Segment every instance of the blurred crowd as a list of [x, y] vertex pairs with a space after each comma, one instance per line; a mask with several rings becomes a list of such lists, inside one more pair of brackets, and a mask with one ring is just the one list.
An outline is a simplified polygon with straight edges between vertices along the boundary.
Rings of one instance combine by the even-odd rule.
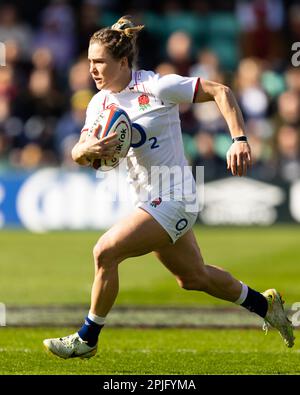
[[[84, 121], [87, 104], [96, 91], [88, 70], [87, 51], [89, 39], [92, 33], [100, 28], [111, 25], [122, 15], [129, 14], [146, 27], [141, 33], [138, 42], [140, 50], [137, 68], [153, 69], [161, 74], [176, 73], [187, 76], [198, 76], [229, 85], [235, 93], [243, 113], [254, 160], [250, 176], [259, 180], [292, 182], [300, 177], [300, 67], [291, 66], [292, 43], [300, 41], [300, 5], [298, 1], [278, 0], [243, 0], [221, 1], [205, 0], [183, 1], [178, 0], [121, 2], [116, 0], [53, 0], [51, 1], [27, 3], [12, 1], [0, 5], [0, 42], [5, 43], [6, 66], [0, 66], [0, 172], [9, 168], [31, 170], [43, 166], [63, 166], [69, 168], [76, 166], [71, 160], [70, 151], [77, 140]], [[224, 177], [226, 172], [225, 157], [231, 141], [226, 124], [214, 102], [180, 106], [184, 146], [191, 165], [205, 165], [205, 177], [207, 181]], [[2, 56], [5, 51], [1, 45]]]

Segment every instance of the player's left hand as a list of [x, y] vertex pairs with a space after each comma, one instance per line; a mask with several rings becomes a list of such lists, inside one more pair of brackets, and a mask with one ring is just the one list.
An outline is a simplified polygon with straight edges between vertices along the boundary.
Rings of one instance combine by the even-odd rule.
[[247, 173], [247, 169], [252, 166], [251, 152], [250, 145], [246, 142], [234, 142], [231, 146], [227, 153], [227, 169], [232, 171], [232, 175], [245, 176]]

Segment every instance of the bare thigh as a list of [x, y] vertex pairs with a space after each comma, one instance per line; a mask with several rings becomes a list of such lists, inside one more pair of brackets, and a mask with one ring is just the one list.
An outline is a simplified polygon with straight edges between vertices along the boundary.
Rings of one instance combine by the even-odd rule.
[[183, 288], [189, 290], [194, 290], [203, 291], [215, 297], [225, 300], [233, 302], [237, 300], [241, 293], [241, 285], [239, 281], [235, 279], [232, 275], [221, 268], [211, 265], [205, 265], [197, 242], [192, 230], [190, 230], [173, 245], [163, 247], [155, 251], [156, 255], [163, 264], [167, 268], [175, 275], [178, 283]]
[[204, 271], [204, 264], [202, 256], [194, 234], [192, 230], [189, 230], [186, 234], [181, 237], [175, 244], [162, 247], [154, 251], [156, 256], [164, 265], [168, 270], [174, 274], [179, 282], [189, 281], [202, 275]]
[[102, 256], [106, 256], [111, 258], [116, 262], [120, 262], [125, 259], [131, 257], [143, 255], [158, 249], [171, 245], [171, 241], [169, 235], [159, 223], [148, 213], [141, 209], [136, 209], [133, 213], [120, 221], [108, 230], [98, 241], [97, 245], [102, 252]]

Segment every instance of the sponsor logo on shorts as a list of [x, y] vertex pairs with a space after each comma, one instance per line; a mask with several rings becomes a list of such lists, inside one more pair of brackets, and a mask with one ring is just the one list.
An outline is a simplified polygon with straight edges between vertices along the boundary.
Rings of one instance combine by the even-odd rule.
[[155, 199], [151, 202], [151, 203], [150, 205], [155, 208], [159, 205], [161, 204], [162, 200], [160, 197]]
[[175, 227], [178, 232], [176, 233], [176, 237], [180, 236], [181, 235], [183, 230], [187, 227], [188, 223], [188, 221], [184, 218], [181, 219], [177, 222]]
[[188, 224], [188, 221], [184, 218], [180, 219], [176, 224], [176, 226], [175, 226], [177, 231], [181, 231], [185, 229]]

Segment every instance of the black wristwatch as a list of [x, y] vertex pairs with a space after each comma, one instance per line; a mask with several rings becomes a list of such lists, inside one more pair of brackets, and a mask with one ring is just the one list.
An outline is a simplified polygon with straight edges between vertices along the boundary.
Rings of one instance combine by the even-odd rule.
[[248, 140], [246, 136], [238, 136], [240, 137], [236, 137], [232, 138], [232, 142], [234, 143], [235, 142], [247, 142]]

